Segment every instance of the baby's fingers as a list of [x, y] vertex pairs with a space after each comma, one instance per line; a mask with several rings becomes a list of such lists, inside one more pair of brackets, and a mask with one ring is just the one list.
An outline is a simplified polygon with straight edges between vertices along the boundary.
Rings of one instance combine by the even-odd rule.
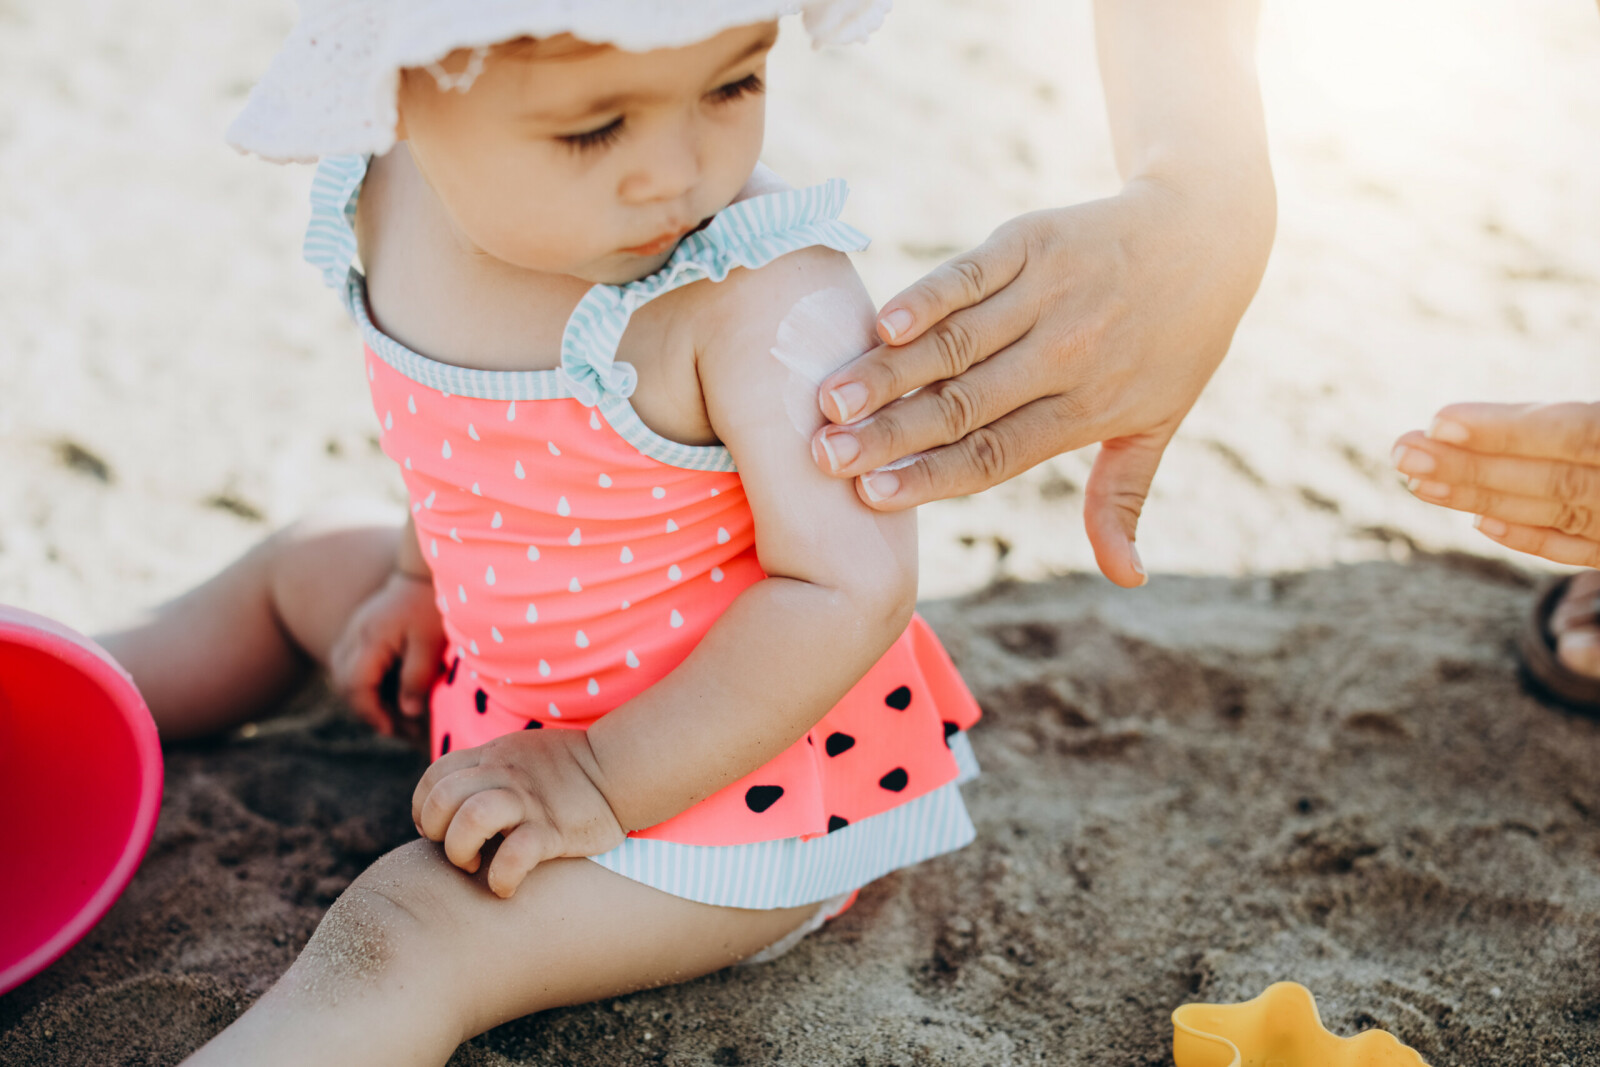
[[525, 810], [521, 801], [511, 790], [493, 789], [474, 793], [462, 802], [449, 822], [443, 841], [445, 854], [453, 864], [470, 873], [478, 871], [481, 849], [495, 835], [512, 831], [524, 822]]
[[509, 898], [532, 870], [546, 860], [556, 858], [563, 854], [560, 835], [547, 821], [541, 819], [524, 823], [506, 836], [495, 855], [488, 873], [488, 887], [500, 898]]
[[328, 654], [328, 674], [339, 694], [357, 717], [380, 734], [389, 734], [393, 727], [378, 695], [384, 675], [397, 658], [399, 650], [382, 641], [367, 640], [357, 628], [353, 627], [344, 632]]
[[436, 641], [414, 634], [408, 639], [399, 679], [398, 708], [408, 718], [420, 718], [427, 709], [427, 702], [432, 683], [440, 672], [440, 663], [445, 643], [442, 638]]
[[413, 820], [423, 835], [431, 840], [441, 841], [456, 810], [465, 799], [482, 787], [467, 773], [478, 765], [479, 749], [475, 747], [448, 753], [432, 763], [423, 774], [413, 792], [412, 805]]

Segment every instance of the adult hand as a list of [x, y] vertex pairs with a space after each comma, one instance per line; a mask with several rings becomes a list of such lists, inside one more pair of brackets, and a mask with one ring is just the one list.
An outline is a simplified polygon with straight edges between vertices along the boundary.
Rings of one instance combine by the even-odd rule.
[[1414, 494], [1426, 502], [1475, 514], [1479, 531], [1502, 545], [1561, 563], [1600, 568], [1600, 403], [1568, 403], [1548, 404], [1459, 403], [1441, 409], [1427, 432], [1411, 431], [1397, 440], [1392, 458]]
[[1116, 198], [1026, 215], [1004, 224], [980, 247], [948, 262], [887, 303], [879, 317], [880, 346], [821, 382], [818, 402], [831, 422], [813, 437], [813, 456], [824, 471], [857, 479], [858, 492], [869, 507], [894, 510], [987, 488], [1057, 454], [1101, 441], [1086, 490], [1085, 523], [1100, 569], [1121, 586], [1141, 585], [1146, 576], [1134, 544], [1138, 518], [1165, 448], [1229, 347], [1234, 330], [1258, 285], [1271, 245], [1275, 211], [1270, 176], [1254, 182], [1237, 179], [1229, 190], [1146, 177], [1132, 179]]

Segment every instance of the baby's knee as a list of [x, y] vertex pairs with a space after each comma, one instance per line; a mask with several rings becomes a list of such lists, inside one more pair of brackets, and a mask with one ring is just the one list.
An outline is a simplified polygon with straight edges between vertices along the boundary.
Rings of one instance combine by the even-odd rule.
[[382, 985], [392, 979], [414, 987], [436, 973], [442, 941], [447, 937], [447, 917], [432, 884], [443, 861], [429, 842], [417, 842], [398, 849], [379, 860], [346, 889], [327, 911], [295, 966], [301, 990], [322, 999], [336, 999], [340, 991]]

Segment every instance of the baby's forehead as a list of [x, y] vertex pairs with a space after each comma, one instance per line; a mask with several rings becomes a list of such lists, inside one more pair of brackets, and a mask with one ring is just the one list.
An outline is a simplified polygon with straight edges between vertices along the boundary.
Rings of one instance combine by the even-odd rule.
[[489, 50], [492, 57], [517, 61], [526, 61], [591, 58], [602, 53], [619, 51], [615, 46], [583, 40], [569, 33], [538, 38], [526, 36], [497, 44]]

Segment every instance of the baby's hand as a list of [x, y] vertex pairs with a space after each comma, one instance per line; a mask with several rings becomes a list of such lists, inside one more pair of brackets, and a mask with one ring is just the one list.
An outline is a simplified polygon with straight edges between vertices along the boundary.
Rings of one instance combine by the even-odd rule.
[[594, 783], [599, 770], [584, 730], [545, 729], [504, 735], [478, 747], [451, 752], [434, 762], [420, 780], [413, 797], [413, 818], [422, 836], [443, 843], [449, 861], [471, 874], [479, 870], [482, 847], [498, 833], [504, 838], [489, 867], [488, 886], [498, 897], [509, 898], [529, 872], [549, 858], [593, 856], [621, 844], [625, 834], [603, 793]]
[[[431, 582], [396, 571], [379, 590], [357, 608], [329, 654], [329, 673], [334, 686], [357, 714], [383, 736], [395, 733], [395, 713], [415, 723], [425, 714], [430, 685], [439, 672], [446, 641]], [[398, 667], [398, 695], [386, 693], [386, 681]]]

